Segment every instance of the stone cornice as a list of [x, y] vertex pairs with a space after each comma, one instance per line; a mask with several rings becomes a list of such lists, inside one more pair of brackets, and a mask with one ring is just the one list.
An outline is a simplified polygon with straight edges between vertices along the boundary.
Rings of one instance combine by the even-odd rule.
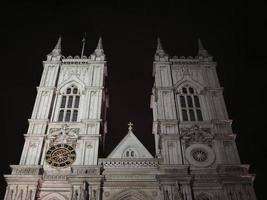
[[98, 123], [104, 121], [101, 119], [81, 119], [81, 122], [84, 123], [88, 124], [93, 123]]
[[47, 136], [43, 134], [32, 134], [26, 133], [28, 134], [24, 134], [24, 137], [39, 138], [41, 138]]
[[61, 61], [43, 61], [43, 65], [45, 66], [45, 64], [53, 64], [51, 65], [57, 64], [61, 64]]
[[174, 87], [173, 86], [165, 87], [154, 86], [153, 88], [157, 90], [169, 90], [173, 91], [174, 89]]
[[98, 91], [103, 89], [106, 87], [100, 86], [85, 86], [85, 89], [88, 90], [93, 90]]
[[159, 64], [163, 64], [168, 65], [172, 63], [168, 61], [154, 61], [153, 63], [154, 65]]
[[40, 86], [36, 87], [36, 88], [38, 92], [41, 91], [49, 91], [54, 90], [57, 88], [53, 86]]
[[27, 120], [29, 121], [27, 122], [32, 123], [47, 123], [50, 121], [47, 119], [31, 119], [33, 118]]
[[10, 166], [12, 169], [12, 175], [39, 175], [41, 173], [42, 165], [10, 165]]
[[157, 122], [163, 124], [177, 124], [179, 121], [176, 119], [156, 119], [158, 120], [153, 122]]

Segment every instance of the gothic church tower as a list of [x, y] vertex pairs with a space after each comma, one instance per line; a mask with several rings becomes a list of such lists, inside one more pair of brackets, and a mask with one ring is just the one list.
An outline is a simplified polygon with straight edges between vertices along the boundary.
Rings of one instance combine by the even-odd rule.
[[253, 188], [253, 176], [248, 174], [248, 165], [241, 165], [235, 141], [235, 135], [232, 131], [231, 125], [232, 121], [229, 119], [223, 97], [223, 89], [220, 85], [217, 77], [216, 68], [216, 64], [213, 60], [212, 56], [205, 50], [200, 40], [198, 42], [199, 47], [197, 56], [188, 58], [175, 56], [171, 59], [164, 51], [159, 38], [155, 55], [153, 69], [153, 75], [155, 79], [151, 101], [151, 107], [153, 110], [153, 132], [155, 139], [156, 154], [159, 160], [159, 168], [162, 173], [157, 177], [165, 200], [168, 199], [173, 200], [178, 199], [177, 194], [178, 188], [185, 199], [190, 200], [194, 199], [199, 200], [205, 199], [254, 200], [255, 196]]
[[100, 158], [99, 151], [105, 140], [106, 128], [106, 111], [108, 104], [105, 88], [105, 78], [107, 74], [106, 62], [101, 37], [94, 53], [87, 57], [83, 55], [84, 46], [80, 57], [64, 57], [61, 53], [61, 38], [43, 63], [44, 68], [40, 84], [37, 88], [37, 95], [28, 130], [25, 136], [25, 142], [19, 165], [11, 165], [12, 171], [11, 175], [5, 175], [7, 186], [4, 200], [178, 200], [256, 200], [253, 186], [254, 176], [249, 173], [249, 166], [241, 164], [235, 142], [235, 134], [233, 133], [223, 97], [223, 89], [219, 83], [216, 71], [216, 63], [199, 40], [198, 53], [196, 57], [176, 57], [170, 58], [163, 49], [159, 38], [153, 65], [153, 74], [155, 81], [151, 98], [151, 107], [153, 111], [153, 132], [155, 141], [156, 155], [152, 155], [135, 135], [133, 129], [133, 124], [129, 123], [128, 132], [122, 140], [106, 158]]
[[[82, 199], [89, 195], [98, 200], [100, 196], [100, 169], [98, 165], [99, 147], [104, 139], [106, 131], [105, 113], [107, 106], [105, 94], [104, 82], [107, 75], [105, 56], [100, 38], [95, 52], [89, 56], [78, 56], [65, 58], [61, 53], [61, 37], [52, 52], [47, 55], [47, 60], [43, 62], [44, 69], [39, 87], [37, 87], [37, 95], [31, 118], [29, 120], [29, 126], [27, 134], [25, 134], [25, 142], [19, 165], [12, 165], [12, 175], [4, 175], [8, 185], [6, 191], [5, 200], [26, 200], [41, 199], [45, 200], [52, 199]], [[91, 180], [85, 182], [86, 178]]]

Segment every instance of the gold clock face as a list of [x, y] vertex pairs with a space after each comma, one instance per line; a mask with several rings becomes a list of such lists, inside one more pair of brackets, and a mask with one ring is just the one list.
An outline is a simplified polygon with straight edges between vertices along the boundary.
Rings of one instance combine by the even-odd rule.
[[75, 161], [76, 157], [76, 153], [72, 146], [65, 144], [58, 144], [49, 148], [49, 149], [46, 153], [46, 162], [51, 166], [57, 168], [64, 168], [69, 166]]

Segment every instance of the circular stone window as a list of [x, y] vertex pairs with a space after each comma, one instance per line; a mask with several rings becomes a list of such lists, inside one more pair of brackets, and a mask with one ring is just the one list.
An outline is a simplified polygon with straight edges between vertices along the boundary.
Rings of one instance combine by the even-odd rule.
[[185, 156], [188, 162], [193, 165], [199, 167], [206, 167], [210, 165], [214, 162], [215, 158], [215, 154], [213, 150], [208, 146], [203, 144], [192, 144], [187, 148], [185, 152]]

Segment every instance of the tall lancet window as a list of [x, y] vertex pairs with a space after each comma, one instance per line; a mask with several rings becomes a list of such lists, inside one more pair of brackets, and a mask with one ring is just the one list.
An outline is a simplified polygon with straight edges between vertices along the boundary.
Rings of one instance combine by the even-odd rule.
[[63, 96], [62, 97], [59, 112], [58, 121], [61, 122], [77, 122], [79, 104], [80, 100], [80, 96], [78, 92], [78, 88], [76, 86], [72, 85], [71, 86], [67, 88]]
[[179, 110], [182, 121], [203, 121], [203, 118], [200, 104], [199, 97], [196, 90], [192, 87], [188, 85], [185, 86], [180, 89], [178, 99], [180, 107], [180, 109]]

